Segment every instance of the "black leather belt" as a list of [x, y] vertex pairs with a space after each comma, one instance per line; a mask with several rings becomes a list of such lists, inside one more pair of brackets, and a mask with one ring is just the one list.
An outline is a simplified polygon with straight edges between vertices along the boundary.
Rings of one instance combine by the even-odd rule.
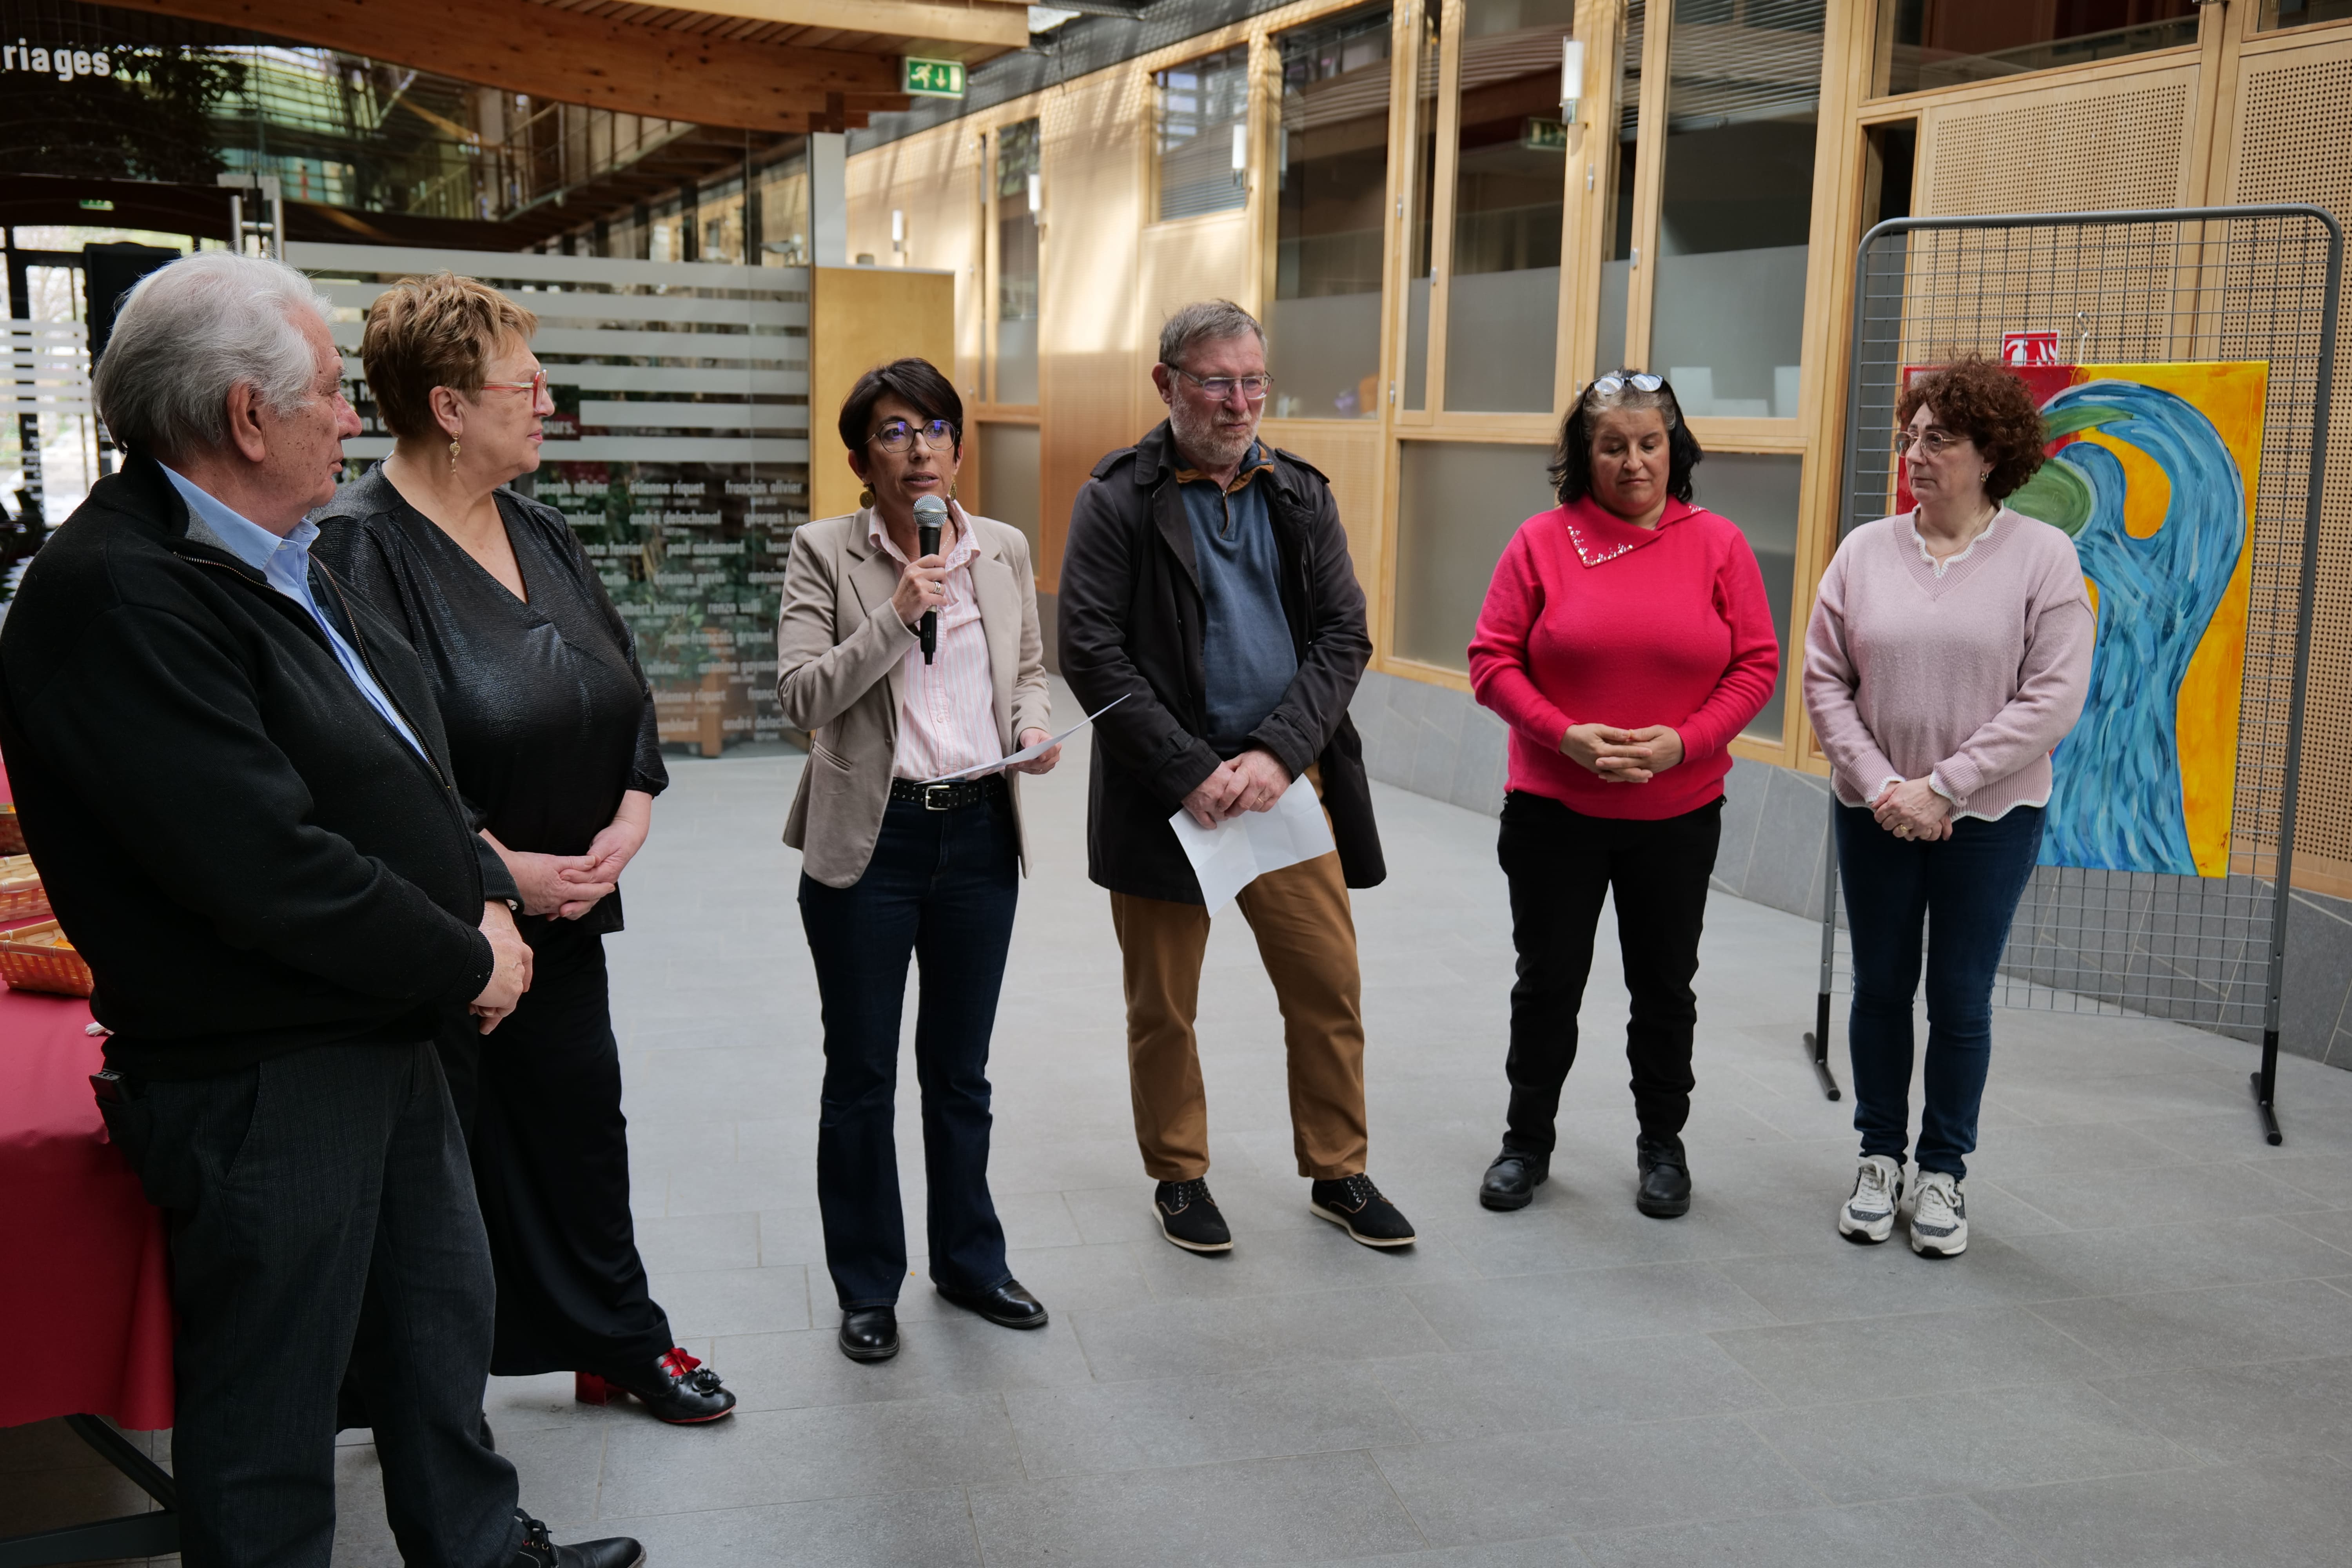
[[941, 811], [959, 809], [1008, 797], [1008, 789], [1003, 774], [992, 774], [976, 780], [942, 784], [929, 784], [893, 779], [890, 791], [890, 800], [921, 805], [926, 810]]

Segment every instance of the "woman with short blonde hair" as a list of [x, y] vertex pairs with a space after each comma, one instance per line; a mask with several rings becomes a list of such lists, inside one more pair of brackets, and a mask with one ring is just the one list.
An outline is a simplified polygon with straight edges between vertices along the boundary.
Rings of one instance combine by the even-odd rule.
[[468, 1137], [499, 1285], [494, 1373], [574, 1373], [578, 1398], [596, 1405], [625, 1390], [668, 1423], [702, 1422], [726, 1415], [736, 1402], [711, 1370], [677, 1346], [634, 1244], [620, 1066], [611, 1019], [603, 937], [623, 930], [618, 878], [646, 836], [653, 799], [667, 784], [653, 701], [629, 632], [562, 515], [505, 487], [540, 466], [544, 417], [553, 411], [545, 374], [528, 344], [537, 318], [483, 282], [446, 273], [401, 280], [371, 305], [361, 344], [367, 382], [396, 446], [387, 461], [345, 488], [322, 513], [319, 555], [409, 635], [433, 682], [446, 730], [457, 793], [513, 874], [522, 900], [517, 924], [534, 952], [533, 984], [488, 1051], [462, 1031], [445, 1031], [443, 1053]]

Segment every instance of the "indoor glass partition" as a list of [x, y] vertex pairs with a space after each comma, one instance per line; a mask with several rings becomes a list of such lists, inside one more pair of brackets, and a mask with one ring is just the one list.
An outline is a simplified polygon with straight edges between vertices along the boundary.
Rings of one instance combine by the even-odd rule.
[[1786, 692], [1790, 674], [1790, 629], [1802, 458], [1793, 455], [1761, 455], [1711, 451], [1692, 473], [1696, 501], [1739, 525], [1756, 555], [1763, 578], [1780, 654], [1780, 672], [1769, 702], [1746, 729], [1746, 734], [1777, 742], [1782, 738]]
[[[1935, 89], [2032, 71], [2084, 64], [2197, 42], [2199, 0], [2042, 0], [2036, 4], [1990, 3], [1987, 0], [1879, 0], [1874, 93], [1885, 95]], [[2339, 16], [2352, 9], [2334, 0]], [[2288, 0], [2303, 8], [2315, 0]]]
[[1825, 0], [1675, 0], [1671, 35], [1664, 163], [1655, 255], [1649, 365], [1671, 376], [1685, 411], [1695, 416], [1796, 418]]
[[1456, 672], [1467, 670], [1467, 647], [1500, 554], [1524, 520], [1558, 505], [1548, 471], [1550, 448], [1527, 445], [1410, 440], [1401, 444], [1394, 639], [1397, 656]]
[[1573, 36], [1575, 0], [1465, 0], [1462, 10], [1452, 253], [1448, 274], [1444, 404], [1453, 412], [1549, 412], [1552, 407], [1569, 139], [1561, 121], [1564, 44]]
[[1034, 405], [1038, 400], [1039, 244], [1038, 214], [1043, 202], [1040, 122], [1034, 119], [1005, 127], [993, 137], [996, 247], [993, 403]]
[[1646, 0], [1629, 0], [1612, 103], [1592, 118], [1596, 130], [1613, 127], [1613, 139], [1600, 139], [1591, 160], [1595, 178], [1604, 182], [1607, 246], [1601, 264], [1595, 354], [1591, 374], [1593, 378], [1624, 364], [1631, 273], [1633, 266], [1643, 55], [1645, 45]]
[[1267, 318], [1277, 417], [1370, 418], [1378, 416], [1383, 226], [1391, 82], [1391, 12], [1383, 5], [1344, 16], [1276, 39], [1282, 71], [1274, 286]]
[[1434, 205], [1437, 152], [1436, 131], [1442, 47], [1440, 0], [1418, 0], [1422, 18], [1415, 31], [1414, 97], [1406, 233], [1407, 250], [1402, 407], [1418, 412], [1426, 409], [1430, 310], [1435, 258]]
[[1165, 221], [1244, 207], [1247, 194], [1248, 45], [1242, 44], [1154, 74], [1157, 102], [1158, 218]]

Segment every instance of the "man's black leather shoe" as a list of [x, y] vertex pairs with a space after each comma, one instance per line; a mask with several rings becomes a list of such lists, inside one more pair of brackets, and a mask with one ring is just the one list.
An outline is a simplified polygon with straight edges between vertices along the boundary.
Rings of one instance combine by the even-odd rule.
[[525, 1539], [509, 1563], [509, 1568], [638, 1568], [646, 1562], [646, 1552], [637, 1541], [628, 1538], [612, 1538], [573, 1544], [558, 1545], [551, 1542], [545, 1524], [518, 1510], [517, 1517], [525, 1528]]
[[1482, 1205], [1492, 1210], [1507, 1211], [1523, 1208], [1532, 1201], [1534, 1188], [1548, 1179], [1549, 1154], [1519, 1152], [1505, 1146], [1490, 1164], [1482, 1182], [1478, 1196]]
[[838, 1343], [845, 1355], [857, 1362], [877, 1362], [889, 1359], [898, 1352], [900, 1343], [893, 1305], [845, 1310], [838, 1333]]
[[1655, 1137], [1644, 1134], [1637, 1140], [1637, 1162], [1640, 1178], [1636, 1204], [1640, 1213], [1652, 1217], [1677, 1217], [1686, 1214], [1690, 1206], [1691, 1185], [1684, 1147], [1679, 1137]]
[[1043, 1328], [1048, 1321], [1047, 1310], [1016, 1280], [1010, 1280], [985, 1291], [968, 1291], [940, 1285], [936, 1287], [940, 1295], [950, 1302], [974, 1312], [1001, 1326], [1016, 1329]]

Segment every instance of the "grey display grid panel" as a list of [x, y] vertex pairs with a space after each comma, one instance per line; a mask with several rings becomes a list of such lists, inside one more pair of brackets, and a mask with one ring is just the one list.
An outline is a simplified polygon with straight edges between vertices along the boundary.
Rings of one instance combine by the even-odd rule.
[[[2253, 526], [2252, 579], [2228, 875], [2218, 878], [2037, 867], [2016, 915], [1992, 1000], [2001, 1006], [2163, 1016], [2275, 1045], [2285, 922], [2278, 893], [2283, 832], [2291, 875], [2294, 796], [2341, 248], [2334, 223], [2315, 208], [2236, 209], [1895, 221], [1872, 231], [1858, 254], [1842, 532], [1892, 510], [1896, 468], [1891, 442], [1903, 366], [1939, 363], [1970, 352], [1999, 358], [2005, 332], [2056, 331], [2068, 363], [2264, 361], [2270, 368]], [[1823, 991], [1850, 989], [1850, 949], [1832, 887], [1825, 911]]]
[[659, 708], [664, 740], [708, 752], [788, 734], [774, 700], [776, 610], [793, 530], [807, 518], [809, 270], [299, 242], [286, 247], [287, 261], [310, 274], [334, 306], [334, 331], [366, 432], [345, 446], [352, 475], [393, 448], [367, 398], [358, 353], [364, 310], [399, 278], [448, 270], [489, 283], [539, 317], [533, 342], [559, 405], [529, 489], [567, 516], [635, 636]]

